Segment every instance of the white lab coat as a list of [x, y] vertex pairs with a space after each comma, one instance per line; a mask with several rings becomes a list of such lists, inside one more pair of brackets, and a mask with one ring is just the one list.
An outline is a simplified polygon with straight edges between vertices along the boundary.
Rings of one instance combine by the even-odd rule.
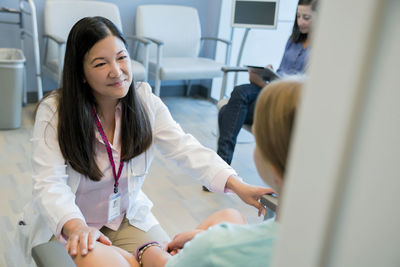
[[[19, 219], [18, 232], [18, 240], [28, 260], [33, 246], [46, 242], [54, 235], [60, 236], [61, 227], [57, 224], [67, 215], [85, 220], [79, 208], [75, 203], [75, 195], [81, 179], [85, 179], [81, 174], [72, 169], [62, 156], [58, 143], [57, 134], [57, 123], [58, 117], [56, 113], [57, 107], [55, 97], [50, 97], [40, 105], [36, 118], [32, 139], [33, 199], [25, 208]], [[225, 184], [228, 177], [237, 173], [219, 157], [215, 152], [202, 146], [193, 136], [184, 133], [181, 128], [172, 118], [167, 108], [159, 98], [151, 93], [151, 87], [146, 83], [139, 83], [137, 87], [137, 93], [143, 101], [151, 122], [153, 134], [153, 143], [147, 151], [129, 161], [127, 165], [128, 169], [128, 183], [129, 203], [126, 216], [130, 223], [140, 229], [146, 231], [159, 222], [151, 212], [153, 204], [143, 192], [141, 188], [154, 155], [154, 149], [157, 148], [163, 156], [169, 159], [190, 176], [198, 180], [204, 185], [215, 191], [224, 192]]]

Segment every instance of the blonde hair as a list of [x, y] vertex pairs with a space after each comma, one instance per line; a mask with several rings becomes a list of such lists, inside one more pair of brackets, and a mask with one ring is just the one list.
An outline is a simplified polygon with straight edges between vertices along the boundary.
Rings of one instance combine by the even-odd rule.
[[257, 146], [260, 151], [263, 158], [275, 167], [279, 174], [283, 177], [285, 172], [292, 130], [294, 125], [295, 115], [299, 100], [300, 91], [303, 82], [294, 80], [279, 80], [271, 83], [264, 87], [258, 98], [255, 110], [253, 128], [253, 132], [256, 140]]

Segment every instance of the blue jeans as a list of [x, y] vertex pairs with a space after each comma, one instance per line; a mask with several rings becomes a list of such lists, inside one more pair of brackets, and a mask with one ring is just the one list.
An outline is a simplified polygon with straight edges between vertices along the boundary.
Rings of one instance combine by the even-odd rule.
[[235, 87], [227, 104], [220, 109], [218, 117], [219, 134], [217, 154], [229, 164], [231, 163], [238, 134], [243, 124], [252, 124], [256, 100], [261, 90], [261, 88], [253, 84], [243, 84]]

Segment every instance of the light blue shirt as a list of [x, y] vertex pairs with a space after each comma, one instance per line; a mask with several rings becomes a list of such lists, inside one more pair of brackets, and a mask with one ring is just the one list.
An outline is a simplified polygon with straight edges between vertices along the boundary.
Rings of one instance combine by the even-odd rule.
[[203, 266], [237, 266], [266, 267], [270, 266], [270, 261], [276, 237], [277, 224], [272, 220], [268, 220], [258, 225], [240, 225], [223, 223], [210, 228], [209, 230], [197, 235], [193, 240], [185, 244], [184, 249], [178, 254], [169, 259], [165, 267], [192, 266], [190, 267]]

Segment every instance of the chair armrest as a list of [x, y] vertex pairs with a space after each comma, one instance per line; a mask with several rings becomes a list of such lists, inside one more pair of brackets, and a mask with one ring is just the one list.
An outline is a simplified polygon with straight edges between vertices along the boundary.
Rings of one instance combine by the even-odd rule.
[[150, 37], [146, 37], [144, 36], [141, 38], [144, 38], [154, 43], [158, 46], [160, 46], [164, 45], [164, 42], [161, 40], [154, 38]]
[[54, 41], [58, 44], [61, 45], [67, 43], [65, 42], [67, 41], [62, 38], [58, 36], [54, 35], [44, 34], [43, 37], [46, 38], [50, 39]]
[[229, 64], [230, 58], [231, 51], [230, 53], [231, 47], [231, 41], [220, 38], [214, 37], [201, 37], [200, 40], [200, 47], [199, 56], [203, 47], [204, 41], [209, 40], [213, 41], [217, 41], [222, 42], [226, 44], [225, 62], [225, 65]]
[[209, 40], [218, 41], [222, 42], [229, 46], [232, 44], [231, 41], [225, 39], [214, 37], [201, 37], [201, 41], [205, 40]]
[[44, 46], [43, 65], [47, 66], [48, 46], [48, 40], [52, 40], [53, 41], [57, 44], [58, 48], [58, 61], [59, 65], [58, 70], [58, 82], [59, 86], [61, 83], [62, 71], [62, 67], [64, 64], [64, 53], [63, 48], [66, 44], [66, 40], [58, 36], [54, 35], [44, 34], [43, 37], [44, 42]]
[[[163, 47], [164, 43], [163, 41], [155, 38], [144, 36], [142, 37], [149, 40], [153, 43], [157, 45], [156, 65], [155, 77], [159, 77], [160, 73], [161, 63], [163, 51]], [[155, 87], [156, 88], [160, 88], [158, 87], [157, 86], [157, 81]], [[157, 93], [155, 94], [159, 94], [159, 92], [155, 92]], [[157, 91], [157, 89], [155, 90]]]
[[228, 73], [233, 72], [247, 72], [248, 70], [247, 68], [241, 67], [228, 66], [224, 66], [220, 69], [223, 73], [223, 78], [220, 95], [220, 99], [218, 100], [222, 100], [225, 96], [226, 98], [226, 91], [227, 77]]
[[142, 37], [131, 35], [127, 35], [126, 38], [132, 40], [137, 41], [143, 44], [144, 45], [148, 45], [152, 42], [150, 40]]
[[[126, 38], [133, 41], [133, 45], [131, 50], [131, 54], [132, 58], [139, 61], [143, 64], [145, 71], [145, 81], [149, 80], [148, 79], [148, 75], [149, 55], [149, 46], [152, 42], [150, 40], [145, 38], [133, 35], [127, 35]], [[137, 48], [141, 45], [143, 46], [142, 57], [138, 58], [139, 49]]]
[[32, 248], [32, 256], [37, 266], [38, 267], [51, 267], [55, 266], [62, 267], [76, 267], [72, 259], [68, 254], [64, 246], [60, 242], [56, 241], [52, 241], [42, 244], [38, 245]]
[[248, 70], [249, 69], [242, 67], [228, 66], [224, 66], [220, 69], [225, 73], [232, 72], [247, 72]]

